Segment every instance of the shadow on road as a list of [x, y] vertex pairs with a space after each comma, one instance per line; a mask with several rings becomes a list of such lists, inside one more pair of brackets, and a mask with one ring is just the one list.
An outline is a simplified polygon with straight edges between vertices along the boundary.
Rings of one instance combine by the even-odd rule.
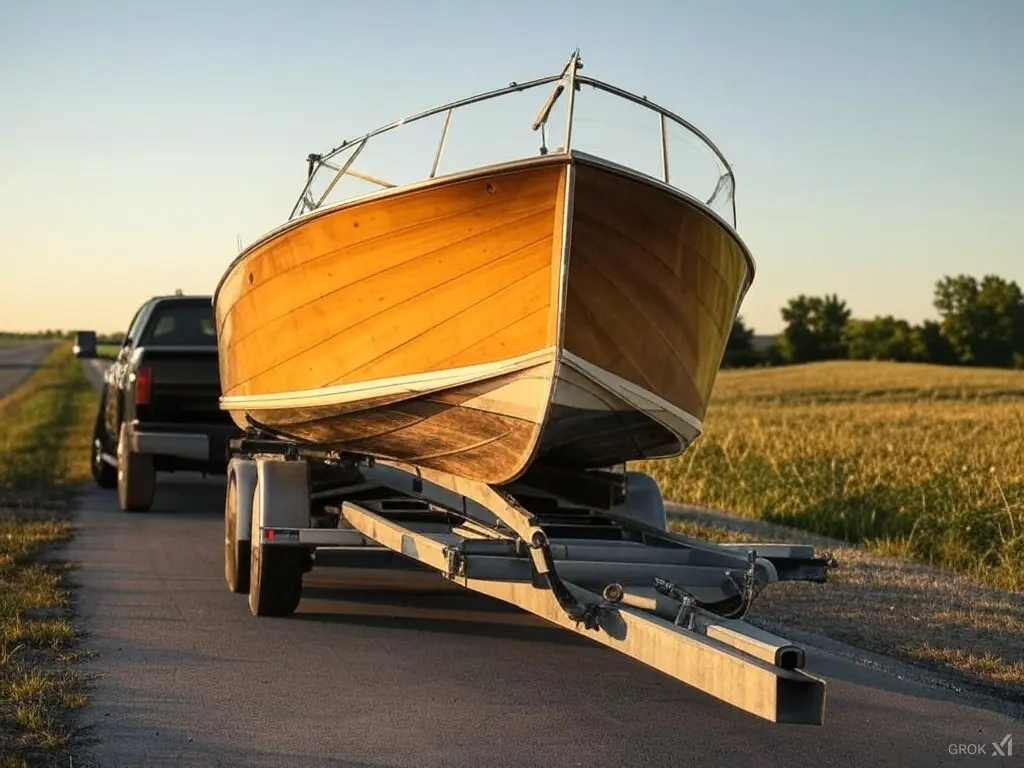
[[[438, 574], [411, 561], [396, 568], [391, 568], [378, 580], [370, 571], [371, 585], [361, 581], [354, 568], [330, 566], [316, 567], [306, 575], [302, 604], [289, 621], [345, 624], [446, 634], [457, 633], [482, 637], [501, 637], [567, 645], [588, 644], [587, 640], [555, 627], [512, 605], [465, 590], [442, 579]], [[194, 473], [160, 473], [154, 505], [149, 512], [123, 514], [170, 521], [220, 518], [223, 514], [225, 482], [223, 477], [203, 477]], [[214, 578], [223, 579], [219, 571]], [[359, 574], [369, 573], [361, 568]]]
[[135, 515], [181, 517], [197, 517], [208, 518], [223, 515], [226, 482], [224, 476], [212, 476], [204, 477], [198, 473], [184, 472], [167, 473], [159, 472], [157, 476], [156, 492], [152, 508], [147, 512], [129, 513]]
[[[545, 623], [526, 612], [508, 605], [469, 593], [452, 600], [445, 600], [445, 595], [427, 594], [412, 596], [400, 593], [381, 595], [377, 593], [359, 595], [352, 605], [344, 603], [350, 598], [346, 592], [337, 590], [328, 602], [311, 604], [305, 595], [298, 611], [289, 621], [331, 623], [372, 628], [382, 628], [447, 635], [458, 635], [569, 646], [589, 645], [590, 641]], [[424, 613], [436, 613], [436, 617], [403, 615], [403, 606], [387, 598], [401, 596], [408, 605], [415, 601], [415, 607]], [[499, 618], [504, 613], [508, 618]]]

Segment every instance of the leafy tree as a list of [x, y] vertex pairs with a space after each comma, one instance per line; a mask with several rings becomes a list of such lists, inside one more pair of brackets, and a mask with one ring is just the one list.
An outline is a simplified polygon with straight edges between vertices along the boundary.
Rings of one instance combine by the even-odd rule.
[[941, 317], [941, 330], [959, 361], [966, 364], [1004, 367], [1013, 365], [1017, 356], [1024, 354], [1024, 294], [1016, 283], [993, 275], [986, 275], [979, 281], [972, 276], [963, 274], [956, 276], [945, 276], [935, 284], [934, 305]]
[[923, 349], [923, 361], [939, 365], [956, 365], [959, 361], [958, 357], [948, 339], [943, 335], [941, 324], [931, 320], [926, 320], [919, 326], [913, 327], [914, 335], [918, 338]]
[[750, 367], [758, 364], [762, 361], [761, 356], [753, 344], [754, 330], [746, 326], [741, 317], [737, 317], [731, 329], [727, 343], [723, 360], [723, 367]]
[[844, 328], [843, 336], [848, 352], [848, 358], [856, 360], [888, 360], [902, 362], [923, 361], [927, 359], [927, 351], [924, 341], [917, 328], [912, 327], [907, 321], [889, 315], [866, 319], [851, 319]]
[[777, 366], [786, 364], [786, 359], [782, 351], [781, 337], [773, 341], [760, 351], [764, 364], [768, 366]]
[[844, 301], [835, 294], [830, 294], [823, 297], [813, 297], [802, 294], [792, 299], [780, 310], [786, 326], [779, 343], [779, 349], [784, 361], [793, 363], [842, 358], [846, 357], [846, 348], [843, 337], [843, 331], [850, 319], [851, 311]]
[[820, 343], [812, 328], [815, 310], [814, 299], [802, 294], [789, 300], [786, 306], [781, 309], [781, 316], [786, 325], [779, 342], [779, 351], [785, 362], [792, 363], [820, 359]]

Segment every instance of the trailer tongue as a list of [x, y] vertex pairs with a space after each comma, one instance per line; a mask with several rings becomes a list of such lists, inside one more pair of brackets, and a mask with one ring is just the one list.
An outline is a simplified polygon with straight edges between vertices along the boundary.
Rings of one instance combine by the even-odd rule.
[[225, 509], [225, 573], [230, 590], [247, 594], [254, 615], [290, 615], [299, 606], [303, 575], [311, 569], [317, 548], [334, 548], [340, 558], [360, 549], [391, 551], [437, 572], [445, 580], [510, 604], [623, 653], [749, 713], [774, 722], [821, 725], [826, 691], [824, 682], [804, 671], [804, 650], [743, 620], [752, 601], [770, 583], [786, 580], [825, 582], [830, 560], [815, 555], [812, 547], [771, 544], [717, 545], [669, 532], [661, 494], [651, 477], [637, 472], [568, 472], [550, 468], [533, 468], [514, 485], [497, 488], [437, 471], [359, 456], [341, 455], [272, 440], [245, 438], [234, 442]]

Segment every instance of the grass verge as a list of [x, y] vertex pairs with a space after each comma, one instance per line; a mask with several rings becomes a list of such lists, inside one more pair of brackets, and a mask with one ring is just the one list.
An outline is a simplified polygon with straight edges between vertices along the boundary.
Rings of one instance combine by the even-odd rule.
[[69, 539], [69, 515], [74, 485], [89, 478], [88, 453], [97, 396], [79, 362], [71, 354], [69, 345], [61, 344], [43, 362], [39, 370], [15, 392], [0, 401], [0, 768], [35, 765], [65, 764], [75, 733], [71, 714], [85, 702], [83, 679], [73, 668], [76, 654], [66, 576], [73, 565], [59, 561], [58, 545]]
[[667, 498], [708, 508], [723, 509], [857, 543], [876, 553], [901, 556], [958, 572], [989, 586], [1024, 593], [1024, 378], [1024, 372], [876, 362], [831, 362], [782, 368], [721, 372], [708, 414], [705, 436], [679, 459], [638, 464], [658, 480]]

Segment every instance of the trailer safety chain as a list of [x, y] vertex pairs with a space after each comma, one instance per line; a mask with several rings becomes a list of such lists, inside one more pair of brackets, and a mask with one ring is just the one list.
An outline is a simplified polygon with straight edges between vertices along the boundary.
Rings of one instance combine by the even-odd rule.
[[742, 584], [738, 584], [733, 571], [727, 571], [726, 576], [740, 594], [741, 598], [740, 606], [733, 613], [723, 616], [724, 618], [741, 620], [745, 618], [759, 592], [757, 588], [755, 565], [757, 556], [755, 549], [747, 549], [747, 568], [743, 575]]
[[[742, 583], [738, 582], [733, 572], [727, 569], [725, 576], [736, 589], [741, 598], [739, 607], [733, 612], [724, 614], [717, 611], [713, 611], [723, 618], [741, 620], [747, 615], [755, 599], [758, 595], [755, 566], [756, 562], [756, 551], [750, 548], [747, 553], [748, 566], [743, 575]], [[675, 620], [676, 625], [692, 629], [696, 607], [711, 610], [691, 594], [669, 581], [658, 577], [654, 577], [654, 587], [660, 593], [679, 603], [680, 607]]]

